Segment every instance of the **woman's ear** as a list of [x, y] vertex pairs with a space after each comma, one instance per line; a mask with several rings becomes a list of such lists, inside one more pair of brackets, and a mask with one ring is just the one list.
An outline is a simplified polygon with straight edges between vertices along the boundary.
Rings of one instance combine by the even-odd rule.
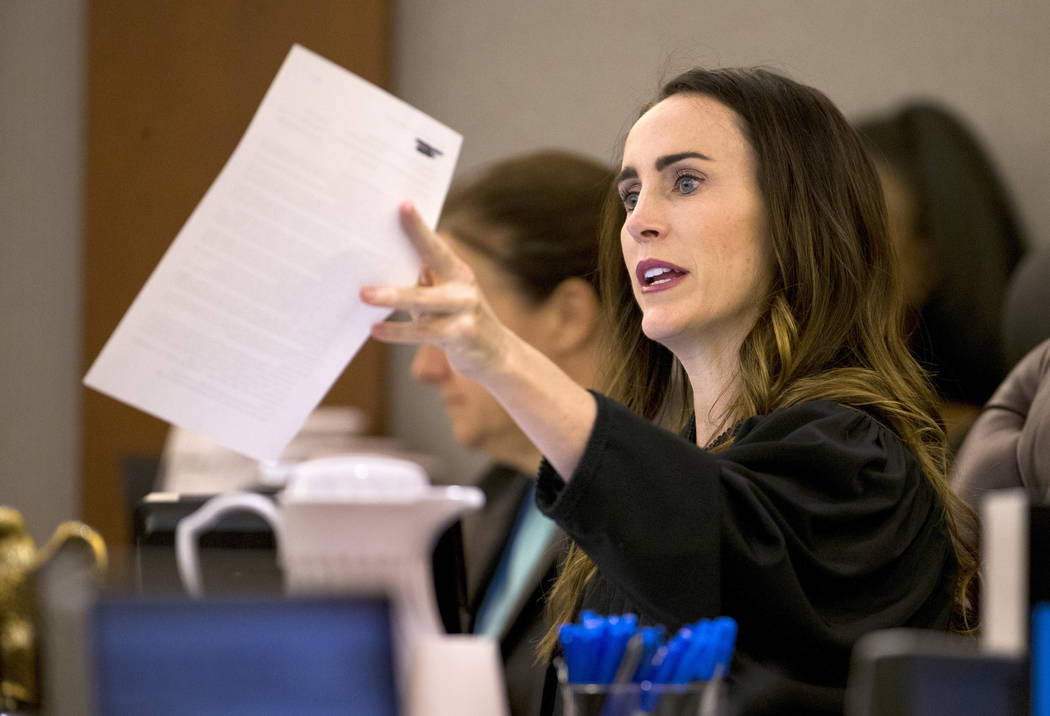
[[574, 276], [561, 282], [550, 295], [544, 305], [544, 311], [547, 315], [548, 327], [547, 343], [549, 356], [557, 361], [578, 353], [587, 348], [597, 336], [600, 308], [596, 291], [586, 280]]

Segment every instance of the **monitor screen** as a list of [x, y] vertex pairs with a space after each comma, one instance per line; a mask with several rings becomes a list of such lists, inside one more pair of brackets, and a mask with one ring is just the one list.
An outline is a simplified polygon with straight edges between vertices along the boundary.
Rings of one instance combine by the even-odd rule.
[[91, 627], [97, 713], [103, 716], [188, 714], [225, 716], [277, 714], [397, 716], [397, 693], [393, 662], [389, 604], [383, 599], [250, 599], [214, 601], [157, 600], [102, 598], [92, 612]]

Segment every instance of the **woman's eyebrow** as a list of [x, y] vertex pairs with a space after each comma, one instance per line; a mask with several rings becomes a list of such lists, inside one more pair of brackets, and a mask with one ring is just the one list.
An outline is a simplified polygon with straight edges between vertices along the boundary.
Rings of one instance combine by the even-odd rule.
[[660, 171], [672, 164], [686, 158], [696, 158], [708, 161], [713, 161], [710, 157], [701, 153], [692, 151], [687, 151], [663, 156], [658, 158], [654, 164], [656, 170]]
[[637, 172], [633, 167], [624, 167], [616, 177], [614, 181], [614, 186], [618, 185], [625, 180], [630, 179], [636, 179], [638, 176]]
[[[693, 151], [687, 151], [668, 155], [657, 158], [654, 164], [656, 170], [661, 171], [670, 165], [687, 158], [695, 158], [707, 161], [714, 161], [712, 158], [702, 153]], [[623, 168], [613, 181], [615, 186], [628, 179], [636, 179], [638, 176], [637, 171], [632, 167], [628, 166]]]

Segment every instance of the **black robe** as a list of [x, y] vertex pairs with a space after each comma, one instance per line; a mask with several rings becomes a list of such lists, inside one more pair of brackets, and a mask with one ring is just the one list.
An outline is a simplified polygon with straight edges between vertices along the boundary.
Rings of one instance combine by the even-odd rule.
[[912, 454], [895, 433], [864, 412], [827, 401], [811, 401], [751, 418], [740, 425], [729, 448], [714, 454], [698, 448], [692, 435], [678, 436], [656, 426], [605, 397], [597, 395], [598, 415], [580, 463], [568, 484], [545, 462], [540, 470], [537, 503], [596, 563], [599, 573], [585, 589], [579, 608], [609, 614], [636, 612], [643, 622], [662, 623], [670, 629], [701, 618], [728, 615], [738, 621], [736, 679], [744, 685], [749, 666], [766, 674], [752, 683], [782, 682], [792, 698], [811, 701], [805, 708], [840, 711], [852, 645], [864, 632], [893, 626], [946, 629], [952, 608], [957, 565], [940, 500]]

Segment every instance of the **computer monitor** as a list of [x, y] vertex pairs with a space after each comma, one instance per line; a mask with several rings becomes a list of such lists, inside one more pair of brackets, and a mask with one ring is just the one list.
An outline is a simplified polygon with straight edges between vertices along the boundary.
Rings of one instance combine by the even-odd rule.
[[101, 597], [89, 617], [91, 677], [98, 716], [185, 715], [258, 716], [274, 714], [397, 716], [398, 694], [392, 651], [390, 607], [385, 599], [372, 598], [308, 599], [250, 599], [195, 601], [171, 598], [157, 599]]

